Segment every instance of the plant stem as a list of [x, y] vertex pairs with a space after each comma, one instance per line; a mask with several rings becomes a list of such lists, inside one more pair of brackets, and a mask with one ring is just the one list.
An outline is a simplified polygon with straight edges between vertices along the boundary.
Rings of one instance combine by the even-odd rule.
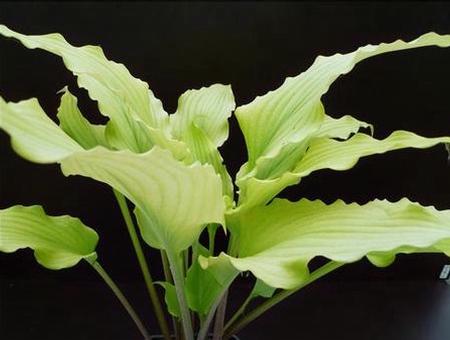
[[192, 248], [191, 259], [191, 263], [193, 264], [198, 260], [199, 248], [199, 241], [198, 239], [193, 243]]
[[234, 233], [230, 233], [230, 236], [227, 249], [227, 254], [231, 256], [236, 256], [238, 252], [237, 249], [237, 235]]
[[303, 283], [299, 286], [293, 289], [288, 290], [284, 290], [278, 293], [257, 307], [239, 321], [232, 324], [225, 328], [225, 334], [223, 338], [227, 339], [239, 331], [248, 324], [272, 307], [294, 293], [327, 274], [331, 272], [345, 264], [342, 263], [331, 261], [330, 262], [321, 267], [310, 274], [309, 278]]
[[95, 262], [90, 264], [97, 272], [111, 289], [114, 293], [135, 323], [139, 330], [146, 340], [150, 339], [150, 336], [148, 332], [140, 319], [126, 298], [118, 287], [102, 267], [98, 262]]
[[114, 194], [116, 198], [127, 227], [129, 233], [144, 279], [148, 291], [158, 323], [165, 339], [170, 340], [171, 338], [170, 333], [159, 298], [153, 283], [148, 264], [146, 260], [133, 222], [131, 217], [125, 197], [120, 193], [114, 189]]
[[186, 276], [187, 272], [189, 268], [189, 248], [184, 251], [183, 252], [183, 276]]
[[216, 300], [211, 307], [207, 316], [204, 320], [203, 319], [202, 325], [197, 337], [197, 340], [204, 340], [207, 335], [211, 322], [220, 303], [226, 291], [224, 291]]
[[[160, 250], [161, 260], [161, 261], [163, 265], [163, 269], [165, 280], [170, 283], [173, 284], [173, 279], [172, 275], [170, 271], [170, 267], [168, 261], [166, 252], [164, 250]], [[172, 325], [174, 332], [175, 338], [176, 340], [180, 340], [181, 338], [179, 330], [179, 322], [174, 318], [176, 317], [171, 316]]]
[[184, 333], [184, 335], [186, 340], [194, 340], [193, 330], [192, 327], [190, 313], [186, 300], [184, 286], [184, 277], [182, 274], [182, 268], [184, 264], [184, 258], [181, 258], [181, 256], [177, 256], [171, 252], [167, 252], [167, 254], [170, 265], [171, 270], [175, 285], [177, 297], [178, 299], [180, 310]]
[[217, 226], [213, 225], [209, 225], [207, 230], [208, 232], [208, 247], [210, 256], [214, 256], [215, 244], [215, 238], [216, 234]]
[[[183, 261], [182, 272], [182, 277], [186, 277], [189, 269], [190, 261], [190, 247], [188, 248], [182, 252]], [[190, 318], [190, 320], [192, 329], [194, 330], [195, 328], [195, 315], [194, 311], [189, 310]]]
[[228, 329], [243, 313], [251, 300], [252, 300], [253, 296], [250, 292], [246, 299], [240, 307], [225, 325], [225, 329]]
[[213, 339], [211, 340], [221, 340], [222, 338], [223, 333], [224, 329], [224, 322], [226, 309], [228, 294], [228, 288], [223, 295], [223, 296], [219, 305], [216, 313], [214, 326], [213, 333]]
[[167, 255], [165, 251], [163, 250], [160, 251], [161, 256], [161, 260], [163, 265], [163, 270], [165, 278], [166, 281], [172, 284], [173, 284], [173, 279], [170, 271], [170, 267], [168, 261]]

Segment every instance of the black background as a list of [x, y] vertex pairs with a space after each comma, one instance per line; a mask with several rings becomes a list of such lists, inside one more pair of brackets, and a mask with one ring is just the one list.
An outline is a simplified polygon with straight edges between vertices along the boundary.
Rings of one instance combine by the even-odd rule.
[[[5, 3], [0, 4], [0, 22], [26, 34], [62, 33], [71, 44], [78, 45], [93, 44], [102, 46], [108, 58], [124, 63], [134, 76], [147, 81], [168, 112], [176, 111], [177, 99], [185, 90], [217, 83], [231, 84], [238, 105], [250, 102], [254, 97], [279, 86], [285, 77], [299, 74], [311, 64], [316, 56], [350, 51], [367, 43], [389, 42], [399, 38], [410, 40], [428, 31], [450, 33], [450, 5], [443, 3], [348, 3], [344, 2], [302, 3], [89, 3]], [[348, 114], [374, 124], [376, 138], [385, 138], [392, 130], [405, 129], [427, 136], [450, 135], [450, 49], [431, 47], [379, 56], [360, 63], [350, 74], [340, 78], [323, 98], [327, 113], [335, 117]], [[132, 326], [90, 268], [83, 264], [69, 270], [49, 271], [35, 264], [31, 251], [25, 250], [12, 255], [0, 254], [0, 275], [2, 279], [2, 326], [8, 339], [22, 339], [25, 335], [46, 334], [42, 339], [94, 339], [80, 333], [62, 336], [57, 330], [79, 332], [79, 324], [60, 315], [76, 316], [85, 308], [91, 318], [100, 315], [118, 320], [113, 326], [98, 330], [97, 339], [133, 336]], [[37, 165], [19, 158], [11, 149], [8, 135], [0, 132], [1, 178], [0, 206], [42, 204], [50, 215], [69, 214], [80, 217], [86, 224], [96, 229], [100, 236], [98, 251], [103, 267], [137, 299], [140, 312], [149, 314], [139, 270], [112, 193], [106, 186], [83, 177], [64, 178], [57, 165]], [[363, 159], [352, 170], [344, 172], [321, 171], [281, 194], [295, 201], [301, 197], [320, 198], [329, 203], [338, 198], [363, 204], [378, 197], [395, 201], [403, 197], [442, 209], [450, 208], [450, 171], [444, 146], [425, 150], [404, 150]], [[442, 255], [398, 256], [393, 266], [385, 269], [376, 269], [365, 261], [350, 265], [333, 274], [308, 293], [313, 307], [319, 294], [338, 305], [330, 309], [320, 307], [318, 321], [333, 324], [335, 329], [316, 339], [327, 339], [341, 330], [347, 339], [359, 329], [354, 323], [347, 329], [334, 317], [342, 311], [356, 319], [362, 315], [356, 308], [373, 303], [381, 315], [393, 312], [375, 304], [381, 300], [399, 299], [405, 285], [416, 282], [409, 292], [411, 299], [418, 299], [417, 315], [402, 320], [410, 327], [424, 312], [419, 291], [435, 279], [447, 258]], [[55, 119], [60, 96], [55, 93], [66, 85], [78, 96], [83, 113], [94, 123], [106, 122], [84, 90], [78, 90], [74, 78], [59, 58], [41, 50], [28, 50], [14, 41], [1, 38], [0, 42], [1, 64], [0, 93], [8, 102], [37, 97], [49, 116]], [[230, 139], [221, 150], [230, 172], [234, 175], [246, 158], [245, 146], [236, 121], [232, 117]], [[45, 312], [62, 317], [55, 332], [35, 320], [38, 313], [46, 323]], [[395, 339], [433, 339], [396, 329], [395, 322], [389, 328]], [[34, 326], [15, 330], [12, 314], [28, 325], [35, 319]], [[387, 339], [387, 333], [378, 332], [355, 339]], [[244, 339], [276, 339], [274, 333], [263, 333], [255, 337], [247, 335]], [[370, 285], [362, 286], [359, 296], [353, 286], [358, 281], [384, 288], [378, 291]], [[293, 330], [300, 326], [287, 319], [279, 328]], [[238, 279], [236, 298], [250, 286]], [[158, 263], [150, 260], [155, 278], [161, 273]], [[293, 298], [290, 314], [302, 315]], [[93, 323], [83, 323], [88, 335], [97, 326]], [[385, 330], [390, 319], [376, 321]], [[343, 283], [340, 302], [336, 292]], [[156, 259], [156, 253], [147, 250], [149, 256]], [[391, 308], [390, 301], [382, 301]]]

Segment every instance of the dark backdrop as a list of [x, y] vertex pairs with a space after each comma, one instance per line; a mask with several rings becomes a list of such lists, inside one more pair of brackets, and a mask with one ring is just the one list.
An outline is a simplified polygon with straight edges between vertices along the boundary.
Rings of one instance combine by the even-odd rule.
[[[93, 3], [89, 2], [67, 3], [4, 3], [0, 4], [0, 22], [26, 34], [62, 33], [73, 45], [93, 44], [102, 46], [108, 58], [124, 63], [133, 75], [147, 81], [168, 112], [175, 112], [178, 97], [186, 90], [216, 83], [231, 84], [238, 105], [250, 102], [254, 97], [279, 86], [285, 77], [299, 74], [311, 64], [316, 56], [350, 51], [367, 43], [389, 42], [399, 38], [410, 40], [425, 32], [450, 33], [450, 6], [444, 2], [438, 3], [264, 3]], [[431, 47], [379, 56], [363, 62], [348, 75], [341, 77], [324, 97], [326, 112], [335, 117], [348, 114], [375, 124], [375, 137], [384, 138], [393, 130], [404, 129], [428, 136], [450, 135], [450, 65], [450, 49]], [[49, 214], [70, 214], [79, 217], [100, 234], [98, 253], [104, 265], [116, 280], [125, 284], [139, 284], [141, 277], [117, 207], [110, 189], [87, 178], [76, 177], [64, 178], [57, 165], [37, 165], [19, 158], [11, 149], [8, 136], [0, 131], [1, 178], [0, 206], [42, 204]], [[329, 203], [338, 198], [363, 204], [378, 197], [395, 201], [403, 197], [442, 209], [450, 208], [450, 180], [446, 153], [443, 146], [425, 150], [404, 150], [363, 159], [352, 170], [344, 172], [320, 171], [302, 181], [301, 185], [290, 188], [281, 195], [296, 200], [301, 197], [320, 198]], [[75, 80], [59, 58], [39, 50], [28, 50], [14, 41], [0, 38], [1, 64], [1, 94], [8, 102], [36, 97], [49, 115], [55, 120], [59, 96], [55, 93], [66, 85], [78, 96], [83, 113], [93, 122], [105, 122], [84, 90], [77, 90]], [[12, 299], [33, 288], [36, 281], [58, 290], [61, 282], [67, 284], [97, 282], [98, 278], [87, 265], [83, 264], [72, 269], [55, 272], [44, 269], [36, 264], [30, 251], [24, 250], [12, 255], [0, 254], [0, 276], [5, 280], [25, 282], [21, 288], [8, 294]], [[392, 267], [377, 270], [365, 261], [350, 265], [334, 274], [331, 278], [338, 281], [409, 281], [434, 280], [447, 258], [441, 255], [400, 256]], [[220, 149], [233, 176], [247, 157], [244, 142], [236, 120], [231, 118], [230, 140]], [[161, 270], [156, 262], [151, 262], [154, 275], [158, 276]]]

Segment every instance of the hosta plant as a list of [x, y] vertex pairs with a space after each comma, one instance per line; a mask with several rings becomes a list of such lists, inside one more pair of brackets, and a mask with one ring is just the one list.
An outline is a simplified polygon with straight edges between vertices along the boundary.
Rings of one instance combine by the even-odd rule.
[[[73, 47], [59, 34], [37, 35], [20, 34], [2, 25], [0, 31], [3, 36], [16, 39], [30, 49], [39, 48], [60, 56], [66, 66], [77, 78], [78, 85], [87, 90], [91, 99], [97, 101], [100, 113], [108, 118], [107, 125], [92, 125], [77, 108], [77, 98], [66, 88], [62, 89], [57, 115], [59, 125], [47, 116], [36, 97], [13, 103], [0, 98], [1, 128], [10, 135], [13, 149], [27, 160], [38, 163], [59, 163], [64, 176], [77, 175], [89, 177], [110, 186], [121, 210], [164, 338], [170, 340], [173, 333], [179, 339], [205, 339], [212, 332], [214, 339], [227, 339], [271, 307], [296, 291], [343, 265], [366, 257], [377, 266], [388, 266], [399, 253], [425, 252], [450, 254], [450, 210], [440, 210], [404, 199], [395, 202], [376, 200], [363, 205], [338, 201], [328, 205], [319, 200], [300, 199], [297, 203], [275, 197], [285, 188], [300, 183], [302, 178], [322, 169], [349, 170], [362, 157], [403, 148], [426, 148], [450, 142], [450, 136], [426, 138], [407, 131], [396, 131], [384, 139], [375, 139], [371, 125], [347, 115], [335, 119], [326, 114], [320, 98], [338, 77], [349, 72], [359, 62], [379, 54], [428, 46], [450, 47], [450, 35], [427, 33], [410, 42], [398, 41], [362, 47], [350, 53], [318, 57], [309, 69], [297, 76], [288, 78], [280, 87], [236, 108], [230, 85], [217, 84], [186, 92], [179, 98], [177, 111], [169, 115], [146, 83], [132, 76], [124, 65], [108, 60], [99, 46]], [[145, 325], [101, 265], [96, 250], [98, 234], [78, 219], [70, 216], [48, 216], [42, 206], [15, 206], [1, 210], [0, 251], [11, 252], [27, 247], [33, 249], [37, 261], [48, 269], [70, 268], [83, 260], [91, 265], [113, 290], [146, 338], [150, 337]], [[248, 158], [232, 181], [218, 149], [228, 139], [228, 119], [234, 111], [245, 138]], [[228, 290], [235, 277], [248, 271], [255, 280], [254, 290], [229, 320], [224, 320]], [[166, 277], [153, 281], [141, 245], [160, 249], [161, 258], [149, 260], [162, 262]], [[217, 229], [224, 229], [228, 238], [227, 249], [215, 249], [215, 241]], [[320, 255], [329, 261], [313, 272], [308, 269], [309, 262]], [[248, 304], [255, 297], [266, 298], [264, 302], [249, 311]], [[164, 292], [166, 315], [157, 288]], [[209, 234], [208, 242], [200, 242], [201, 233]]]

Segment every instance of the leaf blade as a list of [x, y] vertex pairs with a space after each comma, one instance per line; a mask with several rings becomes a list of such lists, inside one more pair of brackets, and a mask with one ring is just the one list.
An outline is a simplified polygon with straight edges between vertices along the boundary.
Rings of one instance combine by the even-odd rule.
[[430, 32], [408, 42], [397, 40], [391, 43], [382, 43], [378, 45], [366, 45], [348, 54], [337, 54], [327, 57], [319, 56], [308, 70], [295, 77], [288, 77], [280, 87], [262, 96], [257, 97], [252, 102], [238, 107], [235, 113], [244, 135], [248, 151], [248, 161], [239, 171], [237, 181], [240, 191], [245, 193], [245, 197], [239, 201], [251, 200], [257, 201], [247, 184], [251, 179], [262, 180], [276, 180], [280, 183], [293, 181], [280, 178], [287, 172], [291, 171], [301, 159], [307, 149], [309, 141], [322, 133], [320, 129], [326, 119], [320, 99], [328, 90], [330, 86], [339, 76], [350, 72], [357, 63], [367, 58], [383, 53], [427, 46], [433, 46], [446, 47], [450, 46], [450, 35], [440, 35]]
[[81, 146], [59, 128], [45, 113], [40, 106], [38, 100], [35, 98], [18, 102], [5, 102], [0, 96], [0, 127], [8, 133], [11, 137], [11, 142], [15, 151], [25, 159], [38, 163], [53, 163], [77, 151], [82, 150]]
[[0, 34], [18, 40], [26, 47], [31, 49], [40, 48], [61, 57], [66, 67], [77, 77], [78, 85], [88, 91], [90, 97], [98, 102], [100, 112], [111, 119], [116, 127], [116, 131], [127, 148], [136, 152], [145, 152], [149, 146], [137, 144], [140, 139], [134, 135], [139, 133], [134, 122], [141, 122], [151, 127], [166, 130], [168, 126], [168, 115], [163, 109], [161, 103], [148, 88], [148, 84], [137, 78], [133, 77], [124, 65], [107, 59], [101, 47], [89, 45], [78, 47], [70, 45], [61, 34], [56, 33], [43, 35], [26, 35], [13, 31], [4, 25], [0, 25]]
[[211, 141], [203, 130], [192, 124], [184, 133], [184, 140], [194, 158], [204, 164], [209, 164], [213, 166], [217, 174], [221, 177], [223, 193], [229, 197], [229, 201], [233, 201], [233, 183], [224, 163], [221, 154]]
[[346, 115], [336, 119], [327, 115], [326, 115], [324, 120], [319, 130], [314, 138], [318, 138], [322, 137], [331, 138], [346, 139], [352, 134], [356, 133], [361, 128], [370, 128], [371, 135], [373, 135], [374, 128], [372, 124], [367, 123], [363, 121], [360, 121], [350, 115]]
[[46, 215], [45, 212], [41, 206], [14, 206], [9, 208], [0, 210], [0, 251], [8, 253], [27, 247], [33, 249], [38, 262], [45, 267], [51, 269], [58, 269], [67, 268], [76, 265], [80, 260], [84, 259], [90, 262], [95, 261], [97, 257], [95, 250], [98, 240], [98, 235], [94, 230], [84, 225], [78, 218], [74, 218], [66, 215], [55, 217]]
[[228, 137], [228, 119], [231, 115], [235, 107], [234, 97], [230, 85], [214, 84], [208, 87], [204, 87], [198, 90], [188, 90], [179, 97], [177, 112], [169, 117], [173, 133], [176, 138], [183, 140], [183, 136], [186, 130], [188, 130], [192, 124], [204, 131], [209, 140], [217, 147], [221, 146]]
[[146, 235], [157, 235], [158, 239], [152, 246], [157, 246], [163, 249], [177, 253], [191, 245], [198, 236], [204, 226], [209, 223], [223, 223], [223, 217], [225, 206], [223, 199], [220, 179], [212, 167], [198, 164], [186, 165], [174, 159], [170, 152], [155, 146], [148, 152], [141, 154], [136, 154], [126, 150], [120, 151], [112, 151], [99, 147], [75, 154], [61, 161], [62, 170], [65, 175], [83, 175], [108, 184], [126, 196], [146, 216], [148, 228], [152, 228], [152, 232]]
[[206, 268], [202, 268], [201, 259], [209, 255], [209, 251], [199, 244], [198, 249], [199, 257], [192, 265], [188, 271], [186, 276], [185, 287], [187, 301], [189, 308], [205, 316], [207, 315], [213, 305], [221, 295], [228, 287], [237, 275], [239, 273], [226, 258], [217, 258], [219, 259]]
[[176, 290], [174, 285], [168, 282], [161, 282], [157, 281], [159, 282], [154, 282], [154, 284], [157, 284], [164, 288], [165, 294], [164, 293], [164, 298], [167, 308], [168, 312], [173, 316], [179, 318], [180, 318], [180, 309], [176, 293]]
[[239, 251], [239, 258], [228, 257], [234, 266], [241, 271], [249, 270], [258, 278], [273, 287], [287, 289], [294, 288], [308, 277], [308, 261], [317, 256], [323, 256], [331, 260], [347, 263], [356, 261], [367, 255], [377, 265], [389, 265], [389, 258], [398, 253], [408, 253], [420, 251], [450, 253], [450, 210], [439, 211], [432, 207], [424, 207], [404, 199], [394, 203], [376, 200], [362, 206], [355, 203], [347, 204], [339, 200], [328, 206], [322, 202], [303, 199], [295, 203], [276, 198], [271, 205], [256, 207], [240, 216], [237, 228], [240, 236]]
[[326, 93], [330, 85], [341, 75], [350, 72], [357, 63], [367, 58], [384, 53], [427, 46], [434, 46], [446, 47], [450, 46], [450, 35], [439, 35], [432, 32], [423, 35], [414, 40], [407, 42], [400, 40], [390, 43], [382, 43], [378, 45], [366, 45], [353, 52], [345, 54], [337, 54], [327, 57], [319, 56], [308, 70], [296, 77], [287, 78], [281, 87], [255, 99], [250, 103], [236, 108], [236, 115], [244, 133], [248, 147], [250, 163], [254, 163], [256, 159], [267, 152], [287, 131], [282, 131], [299, 125], [299, 118], [304, 125], [307, 121], [303, 119], [312, 113], [303, 111], [309, 102], [312, 107], [318, 104], [321, 96]]
[[234, 97], [230, 85], [215, 84], [200, 89], [188, 90], [179, 97], [177, 110], [174, 114], [170, 116], [170, 123], [172, 135], [180, 141], [185, 142], [192, 155], [193, 159], [198, 160], [203, 164], [211, 164], [222, 179], [224, 193], [233, 200], [233, 184], [230, 176], [226, 169], [221, 155], [217, 148], [221, 146], [228, 137], [228, 119], [231, 115], [235, 107]]
[[[286, 187], [297, 184], [305, 177], [316, 171], [323, 169], [330, 169], [338, 171], [347, 170], [351, 168], [363, 157], [384, 153], [405, 148], [411, 148], [422, 149], [432, 147], [438, 144], [450, 142], [450, 137], [439, 137], [431, 138], [423, 137], [407, 131], [398, 130], [393, 132], [391, 135], [381, 140], [376, 139], [368, 135], [361, 133], [357, 133], [349, 139], [344, 141], [339, 141], [323, 137], [312, 140], [306, 153], [293, 170], [286, 172], [278, 178], [272, 179], [267, 179], [249, 178], [240, 193], [243, 203], [233, 212], [236, 214], [251, 207], [269, 202], [272, 198]], [[340, 130], [339, 134], [347, 128]]]
[[61, 129], [85, 149], [90, 149], [98, 145], [101, 145], [105, 147], [109, 146], [105, 137], [105, 126], [91, 124], [82, 114], [77, 105], [77, 98], [71, 94], [66, 86], [62, 91], [63, 93], [57, 115], [59, 120]]
[[308, 151], [304, 157], [293, 171], [299, 178], [304, 177], [317, 170], [328, 168], [335, 170], [346, 170], [354, 166], [360, 158], [371, 155], [385, 153], [389, 151], [412, 147], [419, 149], [429, 148], [438, 144], [450, 142], [450, 137], [426, 138], [407, 131], [398, 130], [394, 132], [389, 136], [382, 140], [378, 140], [362, 133], [358, 133], [348, 140], [342, 142], [329, 139], [317, 139], [312, 142]]

